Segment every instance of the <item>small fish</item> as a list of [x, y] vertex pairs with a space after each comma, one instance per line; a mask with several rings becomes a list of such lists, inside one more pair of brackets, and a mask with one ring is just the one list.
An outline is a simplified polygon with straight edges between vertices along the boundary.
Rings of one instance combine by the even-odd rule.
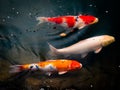
[[69, 72], [67, 71], [77, 70], [75, 69], [80, 69], [82, 66], [82, 64], [77, 61], [73, 60], [59, 59], [57, 60], [49, 60], [36, 63], [29, 64], [19, 65], [14, 65], [10, 66], [11, 68], [10, 73], [17, 73], [21, 72], [25, 70], [30, 70], [34, 71], [35, 70], [39, 70], [45, 72], [45, 74], [47, 74], [49, 76], [54, 73], [57, 72], [59, 73], [57, 74], [63, 74]]
[[80, 54], [82, 59], [83, 58], [86, 56], [87, 56], [88, 53], [91, 52], [99, 53], [103, 47], [104, 47], [114, 42], [115, 40], [116, 39], [112, 36], [106, 35], [99, 35], [101, 36], [97, 36], [93, 37], [80, 41], [77, 43], [67, 47], [61, 49], [57, 49], [50, 44], [49, 44], [51, 55], [56, 56], [56, 55], [60, 55], [67, 56], [79, 54], [78, 55]]
[[[43, 22], [48, 22], [61, 25], [62, 26], [66, 28], [72, 28], [71, 32], [73, 32], [75, 28], [80, 29], [84, 28], [84, 27], [98, 22], [98, 18], [95, 17], [91, 15], [80, 15], [76, 16], [69, 15], [67, 16], [50, 17], [39, 17], [35, 18], [40, 22], [37, 24], [45, 23]], [[60, 36], [66, 36], [66, 33], [61, 33]]]

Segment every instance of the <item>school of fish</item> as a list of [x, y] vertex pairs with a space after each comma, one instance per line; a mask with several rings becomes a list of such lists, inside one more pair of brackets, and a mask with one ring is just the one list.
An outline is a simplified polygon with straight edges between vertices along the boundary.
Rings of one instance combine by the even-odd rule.
[[[90, 52], [92, 52], [99, 53], [103, 47], [107, 46], [115, 41], [115, 38], [113, 36], [107, 35], [98, 35], [100, 36], [96, 36], [82, 40], [78, 42], [77, 43], [67, 47], [61, 49], [57, 49], [54, 47], [49, 43], [48, 42], [51, 54], [52, 52], [52, 55], [57, 55], [61, 54], [67, 56], [73, 55], [77, 54], [81, 56], [81, 58], [84, 58]], [[35, 71], [38, 70], [43, 72], [49, 76], [54, 73], [58, 72], [59, 75], [66, 73], [69, 71], [72, 71], [83, 68], [82, 67], [82, 64], [76, 60], [69, 60], [66, 56], [66, 60], [65, 58], [63, 59], [47, 60], [36, 63], [27, 64], [19, 65], [14, 65], [10, 66], [10, 73], [18, 73], [27, 70]], [[35, 18], [40, 22], [37, 24], [45, 23], [45, 22], [57, 24], [67, 29], [68, 27], [70, 30], [70, 32], [74, 31], [76, 29], [80, 30], [85, 27], [89, 25], [94, 24], [98, 22], [98, 18], [94, 16], [90, 15], [80, 15], [76, 16], [68, 15], [67, 16], [49, 17], [39, 17]], [[61, 33], [60, 36], [65, 36], [68, 34], [64, 33]]]

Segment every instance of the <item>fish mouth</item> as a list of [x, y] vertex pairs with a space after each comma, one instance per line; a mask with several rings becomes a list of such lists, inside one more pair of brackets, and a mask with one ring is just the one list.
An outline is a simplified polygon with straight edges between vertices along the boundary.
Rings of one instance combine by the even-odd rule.
[[105, 35], [103, 38], [102, 42], [102, 46], [105, 46], [103, 47], [107, 46], [112, 43], [115, 42], [115, 38], [113, 36]]
[[82, 64], [80, 62], [80, 68], [82, 68]]
[[91, 24], [97, 23], [99, 20], [100, 19], [96, 18], [95, 19]]

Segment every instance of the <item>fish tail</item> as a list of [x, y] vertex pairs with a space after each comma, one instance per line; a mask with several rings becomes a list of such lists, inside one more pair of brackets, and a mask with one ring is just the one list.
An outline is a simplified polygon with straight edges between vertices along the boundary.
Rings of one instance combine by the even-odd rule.
[[37, 17], [36, 19], [38, 22], [39, 20], [38, 25], [47, 21], [47, 18], [45, 17]]
[[50, 54], [53, 56], [57, 56], [55, 55], [59, 54], [59, 52], [55, 47], [48, 43], [50, 50]]
[[10, 69], [9, 73], [18, 73], [22, 71], [23, 69], [22, 65], [13, 65], [9, 67], [11, 68]]

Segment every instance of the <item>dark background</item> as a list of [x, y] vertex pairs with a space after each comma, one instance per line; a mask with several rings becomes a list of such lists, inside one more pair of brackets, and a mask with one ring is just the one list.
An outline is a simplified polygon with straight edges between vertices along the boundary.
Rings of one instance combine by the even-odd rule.
[[[117, 5], [115, 1], [109, 0], [0, 0], [0, 90], [39, 90], [44, 88], [46, 90], [57, 90], [61, 89], [74, 90], [100, 90], [104, 89], [109, 90], [114, 90], [115, 88], [120, 89], [120, 72], [119, 74], [120, 66], [119, 60], [120, 58], [120, 43], [119, 45], [120, 32], [118, 27], [119, 25], [117, 22], [119, 18], [118, 12], [115, 11], [119, 8], [115, 8]], [[32, 63], [42, 61], [49, 59], [53, 59], [55, 58], [48, 55], [49, 49], [47, 42], [51, 43], [53, 45], [57, 48], [62, 48], [73, 44], [79, 41], [90, 37], [104, 34], [110, 35], [115, 37], [116, 41], [110, 45], [106, 47], [104, 47], [100, 53], [96, 54], [91, 53], [87, 57], [83, 59], [79, 59], [79, 57], [69, 57], [72, 59], [76, 59], [82, 63], [83, 67], [80, 71], [70, 72], [64, 75], [59, 76], [57, 75], [49, 77], [42, 75], [38, 72], [25, 72], [13, 75], [9, 74], [9, 65]], [[59, 33], [64, 31], [64, 28], [56, 25], [57, 29], [52, 29], [55, 25], [45, 23], [39, 26], [37, 26], [36, 16], [44, 16], [48, 17], [66, 15], [77, 15], [79, 14], [90, 14], [95, 16], [99, 18], [99, 22], [95, 24], [85, 28], [81, 31], [77, 31], [69, 36], [63, 38], [59, 37]]]

